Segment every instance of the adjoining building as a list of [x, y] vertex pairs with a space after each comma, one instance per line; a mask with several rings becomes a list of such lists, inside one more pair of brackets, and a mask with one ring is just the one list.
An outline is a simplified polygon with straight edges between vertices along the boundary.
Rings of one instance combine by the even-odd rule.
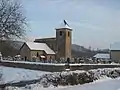
[[20, 54], [23, 58], [27, 59], [32, 60], [32, 58], [34, 55], [38, 57], [38, 53], [39, 54], [46, 57], [47, 60], [51, 59], [51, 58], [55, 60], [56, 58], [56, 60], [60, 60], [61, 58], [63, 59], [64, 57], [64, 60], [68, 60], [66, 59], [71, 58], [71, 48], [72, 40], [71, 42], [72, 38], [72, 28], [70, 28], [70, 27], [65, 20], [64, 21], [61, 26], [55, 29], [56, 31], [56, 37], [44, 38], [39, 39], [35, 39], [35, 41], [31, 43], [24, 43], [24, 44], [21, 48], [20, 50]]
[[55, 52], [48, 47], [46, 43], [37, 43], [31, 42], [28, 42], [24, 43], [20, 50], [20, 54], [23, 59], [26, 60], [34, 60], [36, 57], [37, 60], [41, 60], [45, 59], [46, 60], [51, 60], [49, 59], [55, 60]]
[[110, 56], [111, 60], [113, 60], [115, 62], [119, 62], [120, 64], [120, 43], [113, 43], [115, 44], [111, 44], [110, 47]]

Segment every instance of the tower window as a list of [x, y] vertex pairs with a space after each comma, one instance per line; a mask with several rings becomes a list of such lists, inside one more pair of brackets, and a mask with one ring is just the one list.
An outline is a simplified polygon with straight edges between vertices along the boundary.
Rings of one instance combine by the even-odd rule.
[[39, 53], [37, 51], [37, 57], [39, 57]]
[[70, 36], [70, 32], [68, 32], [68, 38]]
[[60, 36], [62, 36], [62, 31], [60, 31]]

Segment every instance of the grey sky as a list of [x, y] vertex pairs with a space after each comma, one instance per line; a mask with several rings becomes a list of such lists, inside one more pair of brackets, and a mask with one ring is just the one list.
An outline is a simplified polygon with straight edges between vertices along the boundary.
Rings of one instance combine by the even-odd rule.
[[73, 28], [73, 43], [74, 43], [85, 46], [86, 47], [92, 46], [94, 48], [109, 48], [110, 44], [116, 42], [120, 42], [120, 0], [22, 0], [25, 10], [27, 18], [28, 16], [28, 21], [30, 24], [30, 26], [31, 32], [28, 32], [28, 36], [31, 37], [48, 37], [55, 36], [55, 31], [54, 29], [61, 23], [63, 19], [66, 19], [71, 27]]

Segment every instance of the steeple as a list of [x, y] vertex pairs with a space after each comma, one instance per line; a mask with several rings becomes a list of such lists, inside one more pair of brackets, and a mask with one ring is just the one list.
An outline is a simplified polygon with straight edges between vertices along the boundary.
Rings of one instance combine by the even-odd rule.
[[58, 26], [60, 27], [56, 29], [56, 44], [57, 50], [56, 48], [57, 52], [56, 57], [59, 61], [60, 58], [65, 58], [63, 59], [67, 60], [67, 58], [71, 58], [71, 51], [72, 37], [72, 28], [70, 28], [70, 27], [66, 20], [63, 20], [62, 24], [61, 22], [61, 26]]
[[63, 20], [63, 21], [59, 27], [55, 29], [65, 29], [72, 30], [72, 29], [69, 25], [66, 20]]

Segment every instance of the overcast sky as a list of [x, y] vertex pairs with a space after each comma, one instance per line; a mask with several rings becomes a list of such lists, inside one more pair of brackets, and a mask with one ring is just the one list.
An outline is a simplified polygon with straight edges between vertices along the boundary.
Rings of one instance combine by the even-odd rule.
[[55, 36], [55, 28], [61, 23], [63, 19], [66, 19], [68, 23], [73, 29], [73, 43], [85, 46], [86, 47], [92, 46], [94, 48], [109, 48], [110, 44], [116, 42], [120, 42], [120, 0], [23, 0], [22, 2], [24, 6], [25, 12], [26, 15], [29, 23], [29, 28], [31, 31], [26, 34], [30, 37], [48, 37]]

